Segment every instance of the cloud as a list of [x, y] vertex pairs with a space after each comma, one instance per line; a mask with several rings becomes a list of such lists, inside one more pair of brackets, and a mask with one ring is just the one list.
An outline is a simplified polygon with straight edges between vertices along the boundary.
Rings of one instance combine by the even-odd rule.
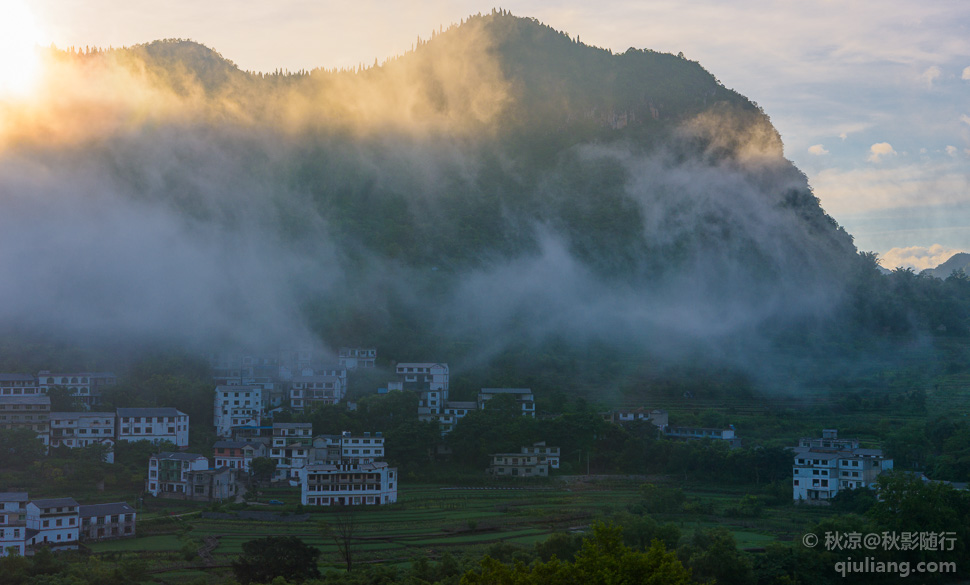
[[970, 118], [967, 114], [963, 114], [959, 117], [960, 121], [966, 124], [970, 125]]
[[957, 155], [958, 151], [957, 147], [951, 145], [947, 145], [945, 149], [946, 152], [949, 156], [954, 157]]
[[926, 162], [895, 168], [869, 167], [847, 170], [832, 168], [823, 170], [811, 178], [815, 194], [821, 201], [824, 209], [837, 218], [843, 215], [866, 213], [880, 210], [970, 203], [970, 179], [958, 162], [947, 158], [936, 162]]
[[898, 267], [911, 268], [917, 271], [936, 267], [943, 263], [956, 253], [964, 252], [962, 250], [948, 248], [938, 244], [927, 247], [916, 246], [891, 249], [880, 257], [879, 262], [884, 268], [893, 269]]
[[925, 82], [928, 88], [931, 88], [935, 80], [941, 77], [941, 69], [937, 66], [932, 66], [928, 68], [920, 75], [920, 79]]
[[965, 80], [970, 80], [970, 67], [967, 67], [963, 69], [962, 74], [962, 79]]
[[886, 142], [873, 144], [870, 148], [870, 154], [867, 158], [868, 162], [878, 163], [881, 162], [881, 157], [896, 155], [896, 151], [893, 149], [892, 145]]
[[813, 155], [820, 156], [829, 154], [829, 150], [826, 150], [822, 144], [816, 144], [808, 148], [808, 152]]

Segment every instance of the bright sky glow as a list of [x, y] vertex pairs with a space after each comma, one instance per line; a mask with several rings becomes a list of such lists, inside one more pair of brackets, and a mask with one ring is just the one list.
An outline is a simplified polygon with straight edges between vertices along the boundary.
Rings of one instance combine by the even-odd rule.
[[33, 88], [40, 74], [41, 63], [37, 50], [41, 35], [33, 16], [21, 0], [0, 0], [0, 99], [15, 97], [26, 97]]
[[[875, 251], [886, 258], [909, 258], [925, 248], [927, 258], [939, 256], [939, 249], [970, 252], [970, 3], [947, 0], [860, 0], [848, 3], [829, 0], [742, 0], [650, 1], [610, 0], [594, 3], [577, 0], [507, 0], [498, 5], [518, 16], [534, 17], [587, 43], [621, 52], [632, 46], [676, 53], [699, 62], [723, 83], [762, 105], [783, 137], [786, 155], [806, 173], [825, 209], [854, 236], [860, 250]], [[262, 71], [354, 67], [409, 51], [416, 38], [493, 7], [468, 0], [360, 0], [350, 3], [334, 0], [206, 0], [126, 0], [31, 0], [31, 8], [58, 47], [125, 46], [163, 38], [188, 38], [209, 45], [244, 69]], [[5, 79], [13, 65], [0, 64]]]

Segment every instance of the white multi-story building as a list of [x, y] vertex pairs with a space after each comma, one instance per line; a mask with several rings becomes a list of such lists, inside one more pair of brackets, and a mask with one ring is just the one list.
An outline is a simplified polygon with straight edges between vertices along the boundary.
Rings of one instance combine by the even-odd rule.
[[31, 375], [18, 374], [0, 373], [0, 396], [13, 396], [36, 395], [41, 393], [37, 383], [37, 379]]
[[544, 442], [534, 443], [531, 447], [522, 447], [519, 453], [501, 453], [491, 454], [492, 462], [486, 473], [499, 476], [526, 477], [548, 477], [550, 469], [558, 469], [560, 458], [560, 447], [547, 447]]
[[310, 459], [313, 445], [312, 428], [312, 423], [273, 423], [273, 434], [269, 458], [273, 458], [277, 464], [274, 480], [297, 480], [299, 476], [299, 470], [306, 466]]
[[0, 429], [29, 429], [36, 433], [37, 438], [41, 440], [45, 447], [49, 447], [50, 439], [50, 400], [48, 396], [37, 394], [27, 395], [6, 395], [0, 396]]
[[387, 462], [376, 462], [356, 463], [351, 461], [313, 463], [300, 470], [301, 504], [306, 505], [333, 506], [338, 505], [377, 505], [397, 502], [397, 469], [388, 467]]
[[26, 507], [29, 500], [28, 493], [24, 492], [0, 492], [0, 557], [10, 554], [11, 550], [22, 556], [26, 554], [27, 532]]
[[189, 436], [189, 416], [174, 408], [164, 408], [118, 408], [116, 425], [117, 431], [117, 439], [131, 442], [144, 440], [156, 443], [163, 441], [170, 441], [178, 447], [183, 448], [188, 446]]
[[338, 360], [340, 365], [352, 370], [357, 369], [367, 369], [374, 368], [376, 363], [376, 348], [353, 348], [343, 347], [338, 350]]
[[442, 363], [398, 363], [394, 371], [402, 383], [404, 390], [413, 390], [418, 392], [429, 391], [444, 391], [446, 400], [449, 386], [449, 369], [448, 364]]
[[479, 409], [485, 409], [488, 401], [500, 395], [509, 395], [513, 397], [518, 405], [522, 416], [528, 416], [535, 417], [535, 397], [531, 390], [527, 388], [482, 388], [478, 394], [478, 405]]
[[118, 382], [116, 377], [113, 373], [103, 372], [55, 373], [46, 370], [38, 372], [37, 381], [38, 387], [42, 393], [47, 394], [51, 388], [61, 387], [65, 388], [88, 409], [101, 403], [102, 392], [105, 387], [114, 385]]
[[349, 432], [344, 432], [339, 435], [320, 435], [313, 438], [314, 451], [313, 456], [314, 461], [331, 461], [339, 459], [366, 461], [368, 462], [384, 458], [384, 438], [381, 432], [374, 433], [366, 432], [361, 435], [354, 435]]
[[290, 400], [291, 409], [297, 412], [311, 411], [319, 405], [331, 405], [339, 403], [344, 398], [344, 387], [340, 378], [336, 376], [322, 375], [311, 375], [307, 376], [296, 376], [291, 379]]
[[260, 426], [263, 405], [262, 396], [262, 387], [253, 385], [239, 386], [221, 385], [216, 387], [214, 401], [214, 424], [217, 436], [226, 438], [231, 437], [233, 428], [243, 426]]
[[862, 448], [858, 439], [839, 439], [835, 429], [825, 429], [822, 438], [802, 438], [794, 449], [793, 484], [793, 500], [825, 501], [830, 500], [842, 489], [867, 488], [874, 485], [877, 477], [883, 472], [893, 468], [893, 460], [885, 457], [880, 449]]
[[301, 487], [301, 502], [305, 505], [337, 506], [342, 505], [378, 505], [397, 502], [397, 469], [388, 467], [387, 462], [379, 461], [384, 455], [384, 439], [381, 433], [364, 433], [361, 437], [345, 432], [340, 435], [324, 435], [314, 439], [315, 452], [318, 460], [299, 470], [299, 479]]
[[27, 529], [31, 532], [26, 546], [48, 546], [54, 549], [73, 549], [77, 547], [80, 526], [78, 504], [74, 499], [69, 498], [32, 500], [26, 504]]
[[80, 534], [80, 540], [89, 542], [132, 537], [136, 536], [136, 510], [124, 502], [111, 503], [79, 506]]
[[150, 457], [148, 478], [146, 482], [146, 491], [153, 496], [184, 497], [191, 493], [189, 479], [190, 472], [209, 470], [209, 463], [207, 458], [199, 454], [176, 452], [161, 452]]
[[115, 442], [115, 426], [116, 414], [112, 412], [51, 412], [50, 417], [50, 446], [76, 448], [85, 447], [92, 444], [101, 444], [108, 448], [106, 462], [113, 463], [114, 459], [112, 450]]

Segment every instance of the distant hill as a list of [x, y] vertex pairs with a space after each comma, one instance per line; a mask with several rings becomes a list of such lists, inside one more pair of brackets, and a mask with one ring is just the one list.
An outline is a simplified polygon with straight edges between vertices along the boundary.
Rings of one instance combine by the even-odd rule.
[[966, 253], [957, 253], [952, 256], [946, 261], [935, 268], [923, 270], [923, 273], [943, 279], [947, 278], [955, 272], [961, 272], [970, 276], [970, 254]]

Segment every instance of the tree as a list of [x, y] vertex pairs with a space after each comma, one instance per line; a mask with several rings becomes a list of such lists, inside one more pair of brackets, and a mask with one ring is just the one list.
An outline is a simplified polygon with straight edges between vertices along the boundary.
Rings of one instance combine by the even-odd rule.
[[294, 536], [285, 537], [267, 537], [248, 541], [242, 544], [243, 554], [231, 565], [236, 577], [243, 585], [253, 583], [268, 583], [278, 577], [299, 582], [322, 576], [316, 564], [321, 551], [304, 543], [301, 539]]
[[84, 405], [78, 397], [73, 395], [68, 388], [61, 386], [56, 386], [49, 389], [47, 393], [51, 401], [50, 408], [51, 412], [77, 412], [86, 410]]
[[623, 545], [621, 529], [611, 525], [595, 524], [591, 535], [584, 540], [574, 562], [564, 562], [555, 557], [546, 562], [538, 562], [527, 566], [521, 563], [510, 566], [488, 556], [481, 561], [480, 569], [467, 572], [462, 578], [461, 585], [511, 584], [522, 585], [573, 584], [596, 585], [603, 584], [694, 585], [689, 573], [673, 553], [667, 552], [660, 541], [654, 541], [646, 552], [634, 551]]
[[336, 506], [332, 509], [331, 522], [321, 521], [319, 526], [324, 535], [332, 538], [336, 545], [340, 556], [344, 562], [348, 573], [352, 570], [356, 549], [354, 541], [358, 527], [354, 509], [349, 506]]
[[9, 429], [0, 429], [0, 468], [19, 469], [24, 469], [33, 462], [43, 457], [45, 450], [42, 440], [38, 438], [36, 432], [28, 428], [13, 428]]
[[276, 460], [268, 457], [255, 457], [251, 463], [251, 478], [256, 484], [261, 485], [268, 483], [272, 480], [276, 470], [277, 464]]

